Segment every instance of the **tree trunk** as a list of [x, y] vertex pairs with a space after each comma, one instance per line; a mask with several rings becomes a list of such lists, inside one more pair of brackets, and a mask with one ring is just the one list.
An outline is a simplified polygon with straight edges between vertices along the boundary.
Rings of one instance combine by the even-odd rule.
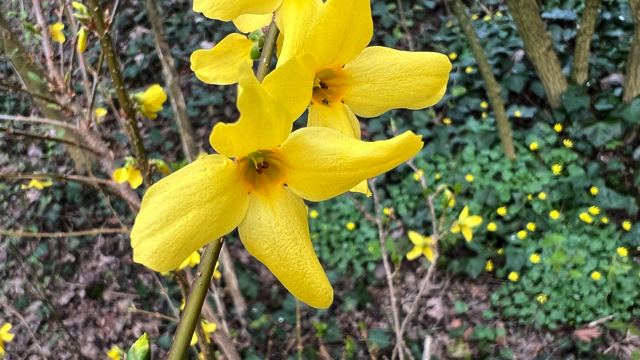
[[590, 46], [591, 39], [595, 30], [595, 26], [598, 10], [602, 0], [586, 0], [585, 5], [576, 40], [573, 65], [572, 78], [577, 84], [582, 85], [587, 81], [588, 77], [589, 64]]
[[630, 51], [627, 60], [626, 69], [625, 84], [623, 100], [627, 103], [629, 103], [640, 94], [640, 0], [629, 0], [630, 8], [634, 25], [634, 34]]
[[481, 73], [485, 82], [488, 97], [495, 114], [496, 120], [503, 146], [504, 153], [508, 158], [513, 160], [515, 157], [515, 152], [510, 128], [501, 96], [501, 89], [493, 74], [492, 69], [488, 61], [484, 50], [476, 33], [472, 23], [461, 0], [447, 0], [460, 23], [463, 31], [469, 43]]
[[507, 4], [516, 24], [519, 33], [525, 46], [526, 53], [532, 62], [541, 81], [551, 106], [559, 109], [562, 105], [560, 98], [561, 94], [565, 91], [568, 85], [566, 78], [563, 73], [560, 63], [553, 49], [553, 40], [546, 30], [539, 13], [539, 7], [535, 0], [506, 0]]

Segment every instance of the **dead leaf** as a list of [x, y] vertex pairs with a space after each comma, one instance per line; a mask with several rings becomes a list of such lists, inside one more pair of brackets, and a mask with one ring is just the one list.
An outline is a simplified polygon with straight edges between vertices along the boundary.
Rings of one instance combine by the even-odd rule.
[[573, 337], [579, 341], [590, 342], [601, 335], [601, 333], [598, 328], [580, 328], [582, 329], [578, 329], [573, 332]]
[[427, 315], [435, 319], [440, 320], [444, 315], [441, 298], [437, 297], [434, 297], [429, 299], [426, 304], [427, 311], [426, 312]]
[[459, 318], [454, 318], [448, 326], [448, 328], [457, 328], [461, 326], [462, 326], [462, 320], [458, 319]]
[[469, 340], [469, 337], [472, 332], [474, 329], [474, 327], [472, 326], [466, 329], [462, 336], [465, 341]]

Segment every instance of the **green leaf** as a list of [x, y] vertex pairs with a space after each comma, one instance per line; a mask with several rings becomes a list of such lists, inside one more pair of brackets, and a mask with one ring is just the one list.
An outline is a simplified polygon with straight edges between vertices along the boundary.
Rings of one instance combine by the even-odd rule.
[[452, 86], [450, 90], [452, 95], [455, 97], [458, 97], [463, 95], [467, 93], [467, 91], [466, 87], [462, 86]]
[[629, 122], [634, 123], [640, 123], [640, 98], [635, 98], [627, 107], [622, 111], [621, 115], [623, 119]]
[[581, 86], [575, 85], [570, 85], [568, 89], [563, 93], [560, 99], [566, 109], [569, 113], [573, 112], [582, 108], [587, 109], [589, 106], [590, 99], [585, 93], [585, 88]]
[[620, 121], [616, 120], [607, 120], [603, 121], [599, 121], [591, 125], [584, 128], [583, 132], [587, 137], [587, 138], [594, 146], [599, 147], [604, 145], [613, 139], [620, 137], [623, 133], [622, 125]]

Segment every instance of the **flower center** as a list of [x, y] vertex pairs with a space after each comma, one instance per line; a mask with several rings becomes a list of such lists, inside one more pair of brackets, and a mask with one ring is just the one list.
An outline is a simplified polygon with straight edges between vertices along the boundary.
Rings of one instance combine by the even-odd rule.
[[256, 151], [238, 160], [238, 164], [241, 168], [242, 178], [245, 182], [250, 192], [255, 192], [261, 189], [263, 190], [267, 188], [283, 184], [285, 180], [284, 167], [282, 157], [278, 149], [271, 151], [266, 150]]
[[340, 102], [344, 93], [344, 87], [346, 83], [346, 72], [341, 68], [331, 68], [329, 69], [324, 69], [317, 72], [314, 82], [312, 100], [313, 102], [327, 105], [331, 102]]

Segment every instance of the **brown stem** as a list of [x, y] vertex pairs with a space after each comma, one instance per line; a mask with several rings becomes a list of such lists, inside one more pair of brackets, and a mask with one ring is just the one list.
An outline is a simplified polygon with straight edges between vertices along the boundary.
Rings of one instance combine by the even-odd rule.
[[52, 98], [32, 92], [26, 89], [6, 83], [0, 81], [0, 86], [9, 88], [16, 91], [22, 92], [31, 96], [47, 102], [58, 106], [67, 111], [71, 114], [74, 114], [74, 110], [68, 106], [62, 104], [56, 100]]
[[0, 115], [0, 120], [3, 120], [17, 122], [23, 122], [36, 123], [55, 126], [62, 127], [73, 131], [77, 131], [75, 126], [65, 122], [43, 118], [29, 117], [18, 116], [8, 115]]
[[55, 81], [56, 88], [61, 89], [62, 84], [62, 80], [57, 68], [54, 66], [53, 59], [53, 53], [49, 39], [48, 27], [47, 22], [44, 17], [42, 5], [40, 0], [32, 0], [34, 11], [36, 16], [36, 20], [41, 29], [41, 36], [44, 54], [48, 72], [52, 76]]
[[300, 302], [296, 297], [296, 322], [297, 344], [297, 350], [298, 360], [302, 360], [302, 355], [304, 348], [302, 342], [301, 321], [301, 315]]
[[143, 176], [145, 186], [151, 186], [152, 182], [152, 175], [149, 170], [148, 158], [144, 148], [143, 141], [137, 123], [136, 112], [130, 101], [120, 69], [120, 67], [110, 34], [106, 29], [103, 14], [98, 0], [89, 0], [89, 8], [107, 62], [114, 85], [120, 106], [125, 114], [125, 120], [124, 124], [130, 139], [132, 147], [138, 163], [138, 167]]
[[400, 23], [404, 30], [408, 45], [410, 51], [414, 51], [415, 49], [413, 43], [413, 38], [409, 29], [406, 23], [406, 16], [404, 11], [403, 6], [402, 0], [397, 0], [398, 11], [401, 19]]
[[79, 143], [73, 140], [69, 140], [62, 138], [53, 137], [46, 135], [42, 135], [34, 134], [11, 128], [4, 128], [0, 127], [0, 133], [3, 132], [5, 133], [28, 137], [41, 140], [57, 142], [70, 146], [76, 147], [85, 150], [89, 151], [96, 155], [101, 155], [101, 152], [99, 150], [87, 145]]
[[602, 0], [586, 0], [576, 39], [573, 64], [572, 79], [580, 85], [583, 85], [588, 79], [590, 44], [595, 28], [598, 9]]
[[623, 100], [627, 103], [629, 103], [640, 94], [640, 0], [629, 0], [629, 4], [634, 25], [634, 33], [631, 48], [627, 59], [624, 91]]
[[83, 231], [69, 232], [47, 233], [37, 233], [17, 231], [0, 229], [0, 235], [20, 237], [32, 237], [36, 238], [51, 237], [55, 238], [72, 237], [93, 235], [108, 234], [117, 234], [121, 233], [128, 234], [130, 231], [130, 229], [95, 229]]
[[515, 151], [510, 128], [501, 94], [501, 89], [493, 74], [491, 66], [488, 61], [483, 47], [477, 35], [470, 18], [467, 14], [465, 5], [459, 0], [448, 0], [455, 15], [458, 19], [461, 25], [463, 32], [469, 43], [477, 63], [486, 85], [487, 95], [494, 111], [497, 124], [505, 155], [511, 160], [515, 159]]

